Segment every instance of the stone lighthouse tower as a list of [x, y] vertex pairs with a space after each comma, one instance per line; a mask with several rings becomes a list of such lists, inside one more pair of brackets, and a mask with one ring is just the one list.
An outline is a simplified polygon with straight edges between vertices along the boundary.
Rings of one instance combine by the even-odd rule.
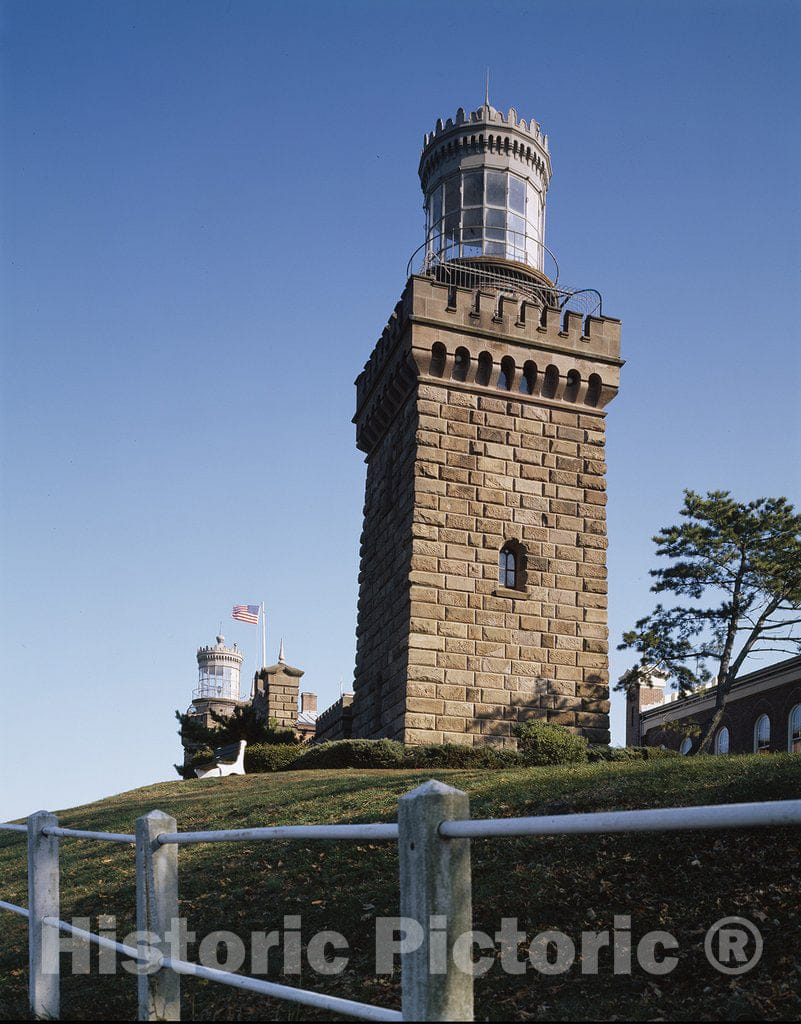
[[357, 382], [356, 434], [367, 464], [354, 689], [353, 736], [395, 738], [408, 743], [446, 742], [514, 744], [513, 725], [532, 717], [563, 724], [595, 741], [608, 742], [608, 702], [605, 487], [605, 408], [618, 389], [620, 322], [603, 316], [597, 291], [564, 289], [544, 240], [546, 194], [552, 174], [548, 142], [537, 124], [484, 105], [470, 114], [460, 111], [425, 137], [419, 170], [426, 211], [426, 240], [412, 260], [404, 292]]

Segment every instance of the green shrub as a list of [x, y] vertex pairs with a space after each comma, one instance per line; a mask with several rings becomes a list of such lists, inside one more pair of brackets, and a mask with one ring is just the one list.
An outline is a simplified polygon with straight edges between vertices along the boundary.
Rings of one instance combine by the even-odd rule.
[[667, 758], [677, 757], [681, 756], [678, 750], [658, 746], [656, 747], [647, 747], [635, 748], [643, 751], [643, 760], [649, 760]]
[[[484, 746], [474, 747], [458, 744], [407, 746], [393, 740], [341, 740], [317, 744], [259, 743], [248, 745], [245, 754], [245, 769], [248, 774], [293, 770], [352, 768], [493, 769], [577, 763], [585, 761], [628, 762], [679, 756], [677, 751], [658, 747], [633, 747], [619, 748], [602, 745], [589, 745], [585, 739], [560, 726], [533, 720], [515, 727], [515, 734], [519, 737], [520, 751]], [[194, 767], [211, 759], [213, 751], [205, 748], [194, 753], [187, 767], [176, 765], [176, 772], [185, 778], [194, 778]]]
[[640, 746], [619, 748], [602, 745], [590, 745], [588, 749], [588, 761], [593, 762], [603, 761], [610, 762], [626, 762], [650, 760], [680, 756], [676, 750], [658, 747], [646, 747]]
[[309, 746], [287, 768], [294, 770], [302, 770], [324, 768], [404, 768], [404, 747], [401, 743], [386, 739], [372, 740], [358, 739], [326, 742]]
[[519, 738], [520, 751], [525, 764], [535, 766], [555, 765], [582, 762], [587, 760], [588, 741], [584, 737], [572, 733], [564, 726], [533, 720], [515, 726], [514, 732]]
[[174, 766], [179, 776], [185, 779], [191, 779], [195, 778], [194, 768], [199, 765], [209, 762], [213, 757], [213, 750], [209, 747], [202, 747], [195, 752], [190, 758], [187, 764], [183, 765], [174, 764]]
[[642, 752], [642, 748], [626, 747], [614, 747], [607, 745], [599, 745], [591, 744], [588, 749], [588, 760], [591, 762], [627, 762], [635, 760], [644, 760]]
[[458, 744], [442, 744], [407, 748], [404, 763], [405, 768], [479, 768], [496, 769], [522, 766], [524, 762], [521, 754], [516, 751], [491, 747], [474, 747]]
[[246, 746], [244, 763], [246, 773], [250, 774], [280, 771], [298, 759], [304, 750], [303, 746], [297, 743], [289, 744], [284, 743], [276, 744], [260, 743]]

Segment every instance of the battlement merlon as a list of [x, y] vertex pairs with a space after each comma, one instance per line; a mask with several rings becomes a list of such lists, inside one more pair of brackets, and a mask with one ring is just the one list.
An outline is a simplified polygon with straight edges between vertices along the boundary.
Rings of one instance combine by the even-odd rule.
[[350, 707], [353, 702], [353, 693], [346, 693], [341, 695], [334, 703], [319, 713], [316, 720], [321, 729], [327, 728], [336, 718], [342, 714], [343, 708]]
[[[392, 415], [407, 396], [416, 378], [437, 379], [444, 385], [490, 393], [527, 402], [579, 406], [583, 412], [600, 415], [619, 390], [621, 321], [611, 317], [584, 316], [578, 312], [561, 310], [497, 290], [463, 288], [441, 283], [427, 276], [413, 275], [357, 381], [357, 409], [353, 421], [357, 426], [357, 446], [368, 453], [381, 430], [380, 422]], [[509, 390], [498, 389], [497, 382], [502, 360], [511, 356], [516, 376]], [[455, 349], [467, 349], [470, 362], [464, 381], [454, 376]], [[538, 376], [531, 394], [519, 391], [520, 379], [527, 364], [533, 364]], [[479, 357], [487, 352], [493, 361], [486, 385], [476, 379]], [[444, 364], [432, 374], [432, 351], [437, 344], [444, 349]], [[555, 376], [545, 387], [546, 371]]]
[[[510, 294], [508, 288], [481, 284], [480, 288], [452, 286], [427, 276], [415, 275], [410, 280], [400, 304], [411, 322], [433, 324], [454, 332], [470, 334], [515, 345], [558, 352], [575, 353], [619, 365], [621, 320], [609, 317], [587, 316], [572, 310], [561, 310], [520, 294]], [[405, 301], [411, 285], [410, 303]]]
[[514, 127], [547, 149], [547, 136], [543, 135], [539, 124], [532, 118], [528, 123], [522, 118], [518, 119], [516, 109], [511, 107], [506, 115], [486, 103], [476, 110], [467, 115], [463, 107], [458, 108], [454, 119], [449, 118], [443, 123], [442, 119], [438, 117], [434, 131], [424, 134], [424, 148], [438, 137], [454, 128], [459, 128], [463, 126], [474, 126], [485, 122]]
[[206, 646], [198, 649], [196, 657], [199, 665], [210, 664], [224, 664], [241, 665], [244, 659], [244, 654], [236, 648], [225, 648]]
[[515, 109], [510, 107], [507, 116], [486, 103], [468, 115], [463, 108], [458, 108], [455, 119], [437, 120], [434, 131], [425, 134], [418, 172], [425, 193], [432, 174], [444, 163], [459, 162], [470, 153], [494, 153], [506, 156], [535, 168], [546, 192], [552, 175], [552, 170], [547, 135], [542, 134], [539, 124], [532, 118], [528, 123], [522, 118], [518, 119]]

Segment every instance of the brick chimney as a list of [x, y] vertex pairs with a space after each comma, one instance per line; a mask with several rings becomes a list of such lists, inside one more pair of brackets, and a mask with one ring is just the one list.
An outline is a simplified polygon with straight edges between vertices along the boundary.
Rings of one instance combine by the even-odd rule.
[[[663, 704], [665, 697], [665, 685], [668, 678], [667, 674], [659, 671], [646, 669], [643, 673], [640, 680], [626, 690], [626, 746], [639, 746], [641, 741], [640, 716], [645, 709]], [[621, 676], [621, 682], [625, 681], [636, 669], [630, 669]]]

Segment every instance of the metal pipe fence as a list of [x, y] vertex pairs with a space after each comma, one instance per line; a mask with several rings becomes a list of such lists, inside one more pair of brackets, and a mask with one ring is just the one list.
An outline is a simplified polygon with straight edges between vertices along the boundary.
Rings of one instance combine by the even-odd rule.
[[[144, 968], [137, 977], [140, 1020], [180, 1020], [180, 976], [189, 975], [258, 994], [365, 1020], [388, 1021], [473, 1021], [473, 974], [454, 964], [453, 944], [472, 928], [472, 886], [469, 840], [507, 837], [711, 829], [801, 826], [801, 800], [496, 819], [470, 819], [467, 794], [432, 780], [399, 798], [397, 824], [305, 825], [180, 832], [174, 819], [157, 810], [137, 819], [135, 835], [60, 828], [55, 815], [42, 811], [29, 816], [27, 825], [0, 824], [0, 830], [27, 834], [28, 866], [28, 908], [0, 900], [0, 909], [28, 918], [30, 1007], [35, 1018], [59, 1019], [59, 934], [63, 933], [129, 957]], [[401, 1010], [393, 1010], [210, 967], [170, 956], [165, 938], [178, 915], [178, 846], [198, 843], [321, 839], [335, 841], [395, 841], [399, 848], [400, 916], [418, 923], [425, 937], [415, 949], [401, 950]], [[130, 946], [60, 920], [58, 839], [136, 845], [137, 947]], [[434, 914], [447, 923], [447, 969], [442, 973], [431, 972], [428, 926]]]

